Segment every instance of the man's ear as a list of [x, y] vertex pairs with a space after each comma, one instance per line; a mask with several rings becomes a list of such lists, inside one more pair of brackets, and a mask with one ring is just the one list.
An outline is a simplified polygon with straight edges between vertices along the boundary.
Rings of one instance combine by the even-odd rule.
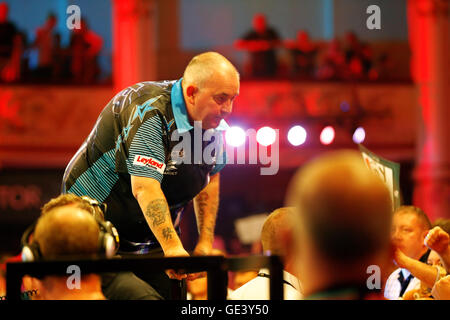
[[189, 85], [186, 89], [186, 95], [189, 102], [190, 103], [192, 104], [194, 102], [195, 98], [195, 94], [197, 93], [198, 89], [197, 87], [193, 85]]

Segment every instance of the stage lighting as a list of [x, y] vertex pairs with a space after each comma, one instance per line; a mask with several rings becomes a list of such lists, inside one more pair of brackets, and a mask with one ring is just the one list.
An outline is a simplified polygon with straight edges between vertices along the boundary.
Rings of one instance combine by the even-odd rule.
[[263, 127], [258, 130], [256, 135], [256, 139], [258, 143], [264, 146], [268, 146], [274, 143], [276, 139], [276, 134], [275, 130], [270, 127]]
[[302, 126], [298, 125], [296, 125], [289, 130], [288, 133], [287, 137], [289, 142], [294, 146], [298, 146], [302, 144], [306, 141], [307, 136], [307, 132], [306, 131]]
[[335, 131], [333, 127], [331, 126], [326, 126], [322, 131], [320, 135], [320, 140], [322, 144], [327, 145], [331, 144], [334, 140], [335, 136]]
[[358, 144], [362, 143], [365, 139], [366, 133], [363, 127], [359, 127], [354, 131], [353, 136], [353, 141]]
[[225, 135], [226, 143], [232, 146], [236, 147], [240, 146], [245, 143], [246, 138], [246, 134], [244, 130], [241, 128], [236, 126], [232, 126], [234, 127], [231, 127], [227, 130]]

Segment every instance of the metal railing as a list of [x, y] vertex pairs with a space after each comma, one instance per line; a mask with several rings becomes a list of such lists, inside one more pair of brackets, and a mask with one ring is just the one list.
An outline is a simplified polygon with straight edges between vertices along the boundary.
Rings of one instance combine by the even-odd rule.
[[228, 271], [235, 271], [265, 268], [269, 269], [270, 275], [270, 300], [283, 300], [283, 266], [279, 256], [263, 256], [233, 257], [227, 258], [223, 256], [195, 256], [193, 257], [180, 257], [158, 258], [139, 257], [111, 259], [74, 259], [46, 261], [7, 263], [6, 272], [6, 280], [7, 300], [14, 301], [21, 301], [21, 290], [22, 278], [26, 275], [40, 278], [49, 275], [67, 275], [68, 266], [75, 265], [79, 267], [83, 274], [110, 272], [154, 272], [169, 269], [182, 270], [187, 273], [201, 272], [206, 271], [207, 275], [208, 295], [208, 300], [227, 300]]

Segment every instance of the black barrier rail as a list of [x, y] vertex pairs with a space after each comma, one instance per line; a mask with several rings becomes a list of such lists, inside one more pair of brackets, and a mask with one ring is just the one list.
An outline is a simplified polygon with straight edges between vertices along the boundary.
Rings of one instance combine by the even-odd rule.
[[267, 267], [270, 271], [270, 296], [272, 300], [282, 300], [283, 296], [282, 271], [283, 267], [278, 256], [259, 256], [232, 258], [226, 258], [222, 256], [197, 256], [195, 257], [183, 257], [153, 258], [143, 257], [112, 259], [100, 259], [80, 260], [74, 259], [47, 261], [7, 263], [6, 278], [7, 299], [11, 301], [19, 301], [21, 296], [21, 285], [23, 276], [28, 275], [32, 277], [42, 277], [48, 275], [67, 275], [68, 266], [75, 265], [79, 267], [83, 274], [110, 272], [122, 272], [126, 271], [137, 272], [151, 272], [169, 269], [182, 270], [188, 273], [192, 273], [206, 271], [208, 278], [208, 300], [226, 300], [228, 279], [226, 271], [246, 270]]

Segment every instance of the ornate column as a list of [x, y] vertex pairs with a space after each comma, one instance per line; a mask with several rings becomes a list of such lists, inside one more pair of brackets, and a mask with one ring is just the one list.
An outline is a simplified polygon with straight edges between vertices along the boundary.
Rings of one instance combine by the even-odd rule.
[[115, 91], [118, 91], [137, 82], [148, 80], [156, 80], [157, 71], [156, 68], [156, 41], [157, 37], [156, 26], [156, 0], [112, 0], [113, 32], [113, 78]]
[[450, 89], [449, 12], [449, 0], [408, 0], [408, 15], [409, 35], [412, 54], [411, 69], [417, 90], [417, 100], [420, 112], [419, 117], [420, 128], [417, 140], [417, 147], [416, 166], [414, 174], [415, 183], [414, 198], [413, 203], [425, 210], [431, 220], [442, 217], [450, 219], [450, 147], [449, 143], [450, 133]]

